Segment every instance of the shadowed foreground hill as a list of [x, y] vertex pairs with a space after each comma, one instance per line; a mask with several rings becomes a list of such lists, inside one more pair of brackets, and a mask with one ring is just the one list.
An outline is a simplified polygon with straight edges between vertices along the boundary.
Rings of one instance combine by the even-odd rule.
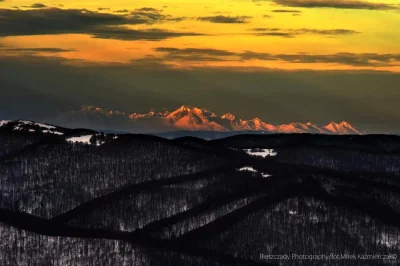
[[[82, 129], [44, 128], [49, 131], [10, 130], [4, 127], [0, 132], [0, 205], [0, 260], [3, 265], [185, 265], [339, 265], [337, 260], [305, 260], [292, 258], [292, 254], [343, 254], [340, 265], [397, 265], [395, 259], [362, 259], [357, 255], [374, 254], [400, 254], [400, 137], [372, 135], [365, 136], [289, 135], [243, 135], [212, 141], [190, 138], [170, 140], [152, 136], [106, 134]], [[286, 255], [290, 258], [261, 259], [260, 255]]]

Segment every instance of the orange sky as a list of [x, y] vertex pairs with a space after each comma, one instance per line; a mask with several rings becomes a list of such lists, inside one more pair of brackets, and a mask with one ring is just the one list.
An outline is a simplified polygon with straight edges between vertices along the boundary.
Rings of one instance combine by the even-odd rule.
[[[272, 68], [291, 70], [300, 69], [328, 70], [337, 69], [367, 69], [400, 72], [400, 29], [400, 15], [397, 0], [354, 1], [359, 7], [346, 8], [340, 5], [341, 0], [332, 0], [338, 2], [337, 7], [305, 7], [303, 3], [317, 0], [279, 0], [263, 1], [241, 0], [221, 0], [173, 1], [163, 0], [141, 1], [116, 0], [112, 1], [70, 1], [60, 0], [57, 5], [51, 0], [43, 0], [40, 7], [35, 1], [23, 0], [6, 0], [0, 3], [0, 8], [14, 10], [6, 14], [13, 17], [18, 10], [26, 10], [23, 15], [27, 23], [20, 26], [29, 28], [34, 22], [25, 18], [31, 16], [45, 20], [57, 16], [64, 11], [82, 9], [94, 11], [87, 16], [96, 16], [100, 13], [128, 20], [122, 24], [98, 21], [90, 28], [76, 26], [59, 32], [42, 30], [38, 33], [30, 33], [28, 29], [15, 33], [10, 30], [0, 36], [0, 54], [4, 56], [13, 56], [30, 55], [71, 59], [71, 64], [99, 63], [103, 64], [114, 63], [129, 64], [133, 63], [150, 65], [156, 63], [181, 68], [209, 67]], [[135, 37], [134, 29], [146, 34], [155, 29], [160, 30], [161, 34], [151, 34], [155, 40], [149, 41], [147, 37]], [[116, 35], [114, 30], [120, 27], [134, 31]], [[40, 48], [58, 48], [63, 50], [57, 51], [50, 51]], [[113, 32], [103, 33], [108, 27], [112, 27]], [[165, 32], [179, 35], [165, 37]], [[124, 9], [128, 12], [116, 12]]]

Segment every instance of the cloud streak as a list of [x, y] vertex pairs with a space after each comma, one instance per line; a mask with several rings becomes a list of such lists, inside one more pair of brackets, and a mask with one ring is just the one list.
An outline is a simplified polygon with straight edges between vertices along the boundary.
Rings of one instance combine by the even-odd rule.
[[154, 49], [154, 50], [158, 52], [165, 52], [171, 55], [171, 54], [180, 55], [190, 55], [199, 54], [215, 56], [227, 56], [236, 55], [236, 53], [225, 50], [206, 48], [183, 48], [163, 47], [158, 47]]
[[68, 52], [77, 51], [73, 49], [67, 49], [48, 47], [42, 47], [40, 48], [12, 48], [0, 49], [0, 52], [17, 53], [21, 53], [36, 54], [41, 52], [50, 53], [55, 53]]
[[163, 60], [184, 61], [228, 61], [228, 59], [223, 57], [232, 56], [237, 55], [233, 52], [225, 50], [214, 49], [204, 48], [186, 48], [178, 49], [180, 48], [163, 47], [159, 47], [154, 49], [155, 51], [165, 53]]
[[233, 60], [240, 61], [252, 60], [273, 61], [282, 61], [292, 63], [315, 63], [338, 64], [359, 67], [381, 66], [400, 65], [400, 54], [388, 54], [366, 53], [348, 53], [320, 54], [322, 55], [304, 53], [298, 54], [275, 54], [254, 52], [250, 51], [238, 52], [233, 52], [226, 50], [198, 48], [183, 48], [185, 49], [162, 47], [154, 49], [159, 52], [165, 53], [164, 59], [170, 60], [174, 60], [177, 58], [180, 60], [195, 61], [196, 56], [211, 57], [215, 60], [219, 59], [219, 61]]
[[300, 10], [296, 10], [280, 9], [275, 9], [277, 10], [273, 10], [270, 12], [279, 13], [301, 13], [301, 12]]
[[369, 2], [361, 0], [271, 0], [275, 3], [284, 6], [293, 7], [316, 8], [332, 8], [353, 9], [357, 9], [378, 10], [384, 10], [397, 9], [393, 6], [388, 4], [382, 3], [377, 3]]
[[386, 66], [390, 65], [394, 63], [400, 64], [400, 54], [387, 54], [365, 53], [340, 53], [320, 55], [310, 54], [279, 54], [257, 53], [249, 51], [240, 54], [241, 59], [246, 60], [256, 59], [259, 60], [278, 60], [293, 63], [317, 63], [340, 64], [352, 66]]
[[138, 30], [131, 29], [124, 27], [103, 27], [101, 28], [97, 28], [94, 32], [90, 33], [94, 38], [110, 39], [125, 40], [141, 40], [154, 41], [158, 41], [170, 38], [180, 37], [187, 36], [201, 36], [202, 34], [191, 32], [177, 32], [160, 29]]
[[214, 23], [224, 23], [228, 24], [233, 23], [231, 24], [240, 23], [248, 23], [248, 20], [252, 18], [253, 17], [247, 16], [230, 16], [219, 15], [215, 16], [211, 16], [199, 17], [198, 20], [202, 21], [206, 21]]
[[30, 6], [25, 6], [27, 7], [37, 9], [44, 8], [48, 7], [44, 4], [40, 3], [35, 3]]
[[314, 29], [305, 28], [297, 29], [292, 29], [272, 28], [256, 28], [252, 29], [254, 31], [254, 35], [259, 36], [270, 36], [291, 37], [295, 37], [301, 35], [323, 35], [330, 36], [349, 35], [353, 35], [361, 33], [359, 32], [354, 30], [344, 29], [326, 29], [328, 30]]
[[163, 11], [148, 7], [144, 7], [135, 10], [131, 12], [131, 18], [135, 21], [141, 21], [141, 23], [150, 24], [152, 24], [160, 22], [165, 20], [169, 17], [168, 16], [161, 13]]

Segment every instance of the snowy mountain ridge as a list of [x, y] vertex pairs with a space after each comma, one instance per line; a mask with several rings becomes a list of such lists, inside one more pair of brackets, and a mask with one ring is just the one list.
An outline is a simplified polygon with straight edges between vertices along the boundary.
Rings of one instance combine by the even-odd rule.
[[[293, 122], [287, 124], [275, 125], [264, 121], [257, 117], [247, 120], [242, 119], [235, 115], [229, 112], [222, 115], [218, 115], [213, 112], [203, 108], [183, 106], [171, 112], [165, 110], [158, 112], [152, 110], [146, 113], [129, 113], [113, 110], [105, 110], [101, 108], [93, 106], [85, 106], [78, 110], [71, 111], [48, 121], [52, 124], [58, 124], [70, 128], [89, 128], [97, 130], [105, 129], [122, 130], [129, 132], [139, 132], [143, 133], [156, 132], [162, 132], [182, 130], [193, 131], [212, 131], [221, 132], [244, 131], [262, 131], [268, 133], [303, 133], [326, 134], [355, 134], [359, 135], [364, 133], [351, 125], [345, 121], [338, 123], [332, 121], [328, 125], [320, 126], [310, 122], [306, 123]], [[45, 133], [62, 134], [62, 131], [56, 131], [54, 127], [43, 124], [30, 121], [22, 120], [11, 121], [3, 119], [0, 123], [0, 127], [8, 126], [12, 122], [15, 131], [29, 127], [36, 127], [30, 130], [45, 130]]]
[[222, 115], [218, 115], [208, 109], [188, 106], [184, 105], [177, 109], [172, 111], [165, 110], [157, 112], [153, 110], [146, 113], [128, 113], [117, 111], [107, 111], [95, 106], [89, 106], [83, 107], [79, 110], [73, 111], [64, 116], [71, 120], [79, 121], [92, 120], [96, 119], [95, 123], [102, 123], [105, 125], [98, 128], [106, 127], [104, 126], [118, 122], [140, 127], [144, 123], [147, 127], [148, 124], [155, 125], [164, 129], [164, 131], [180, 130], [203, 131], [265, 131], [273, 133], [309, 133], [332, 134], [362, 134], [362, 132], [352, 126], [347, 122], [343, 121], [339, 123], [333, 122], [323, 126], [320, 126], [310, 122], [306, 123], [295, 122], [281, 125], [274, 125], [262, 120], [257, 117], [247, 120], [242, 119], [230, 112], [226, 113]]

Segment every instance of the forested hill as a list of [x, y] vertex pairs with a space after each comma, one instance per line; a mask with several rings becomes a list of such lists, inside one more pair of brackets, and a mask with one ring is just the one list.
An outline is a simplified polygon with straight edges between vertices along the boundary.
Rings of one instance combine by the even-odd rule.
[[[347, 136], [300, 134], [240, 135], [211, 141], [192, 137], [184, 137], [171, 140], [155, 136], [126, 134], [109, 134], [83, 129], [69, 129], [31, 122], [9, 124], [0, 128], [0, 265], [58, 265], [62, 266], [91, 265], [332, 265], [338, 265], [336, 260], [264, 259], [260, 254], [278, 255], [305, 254], [400, 254], [400, 137], [383, 135]], [[396, 260], [373, 260], [349, 259], [340, 260], [341, 265], [396, 265]]]

